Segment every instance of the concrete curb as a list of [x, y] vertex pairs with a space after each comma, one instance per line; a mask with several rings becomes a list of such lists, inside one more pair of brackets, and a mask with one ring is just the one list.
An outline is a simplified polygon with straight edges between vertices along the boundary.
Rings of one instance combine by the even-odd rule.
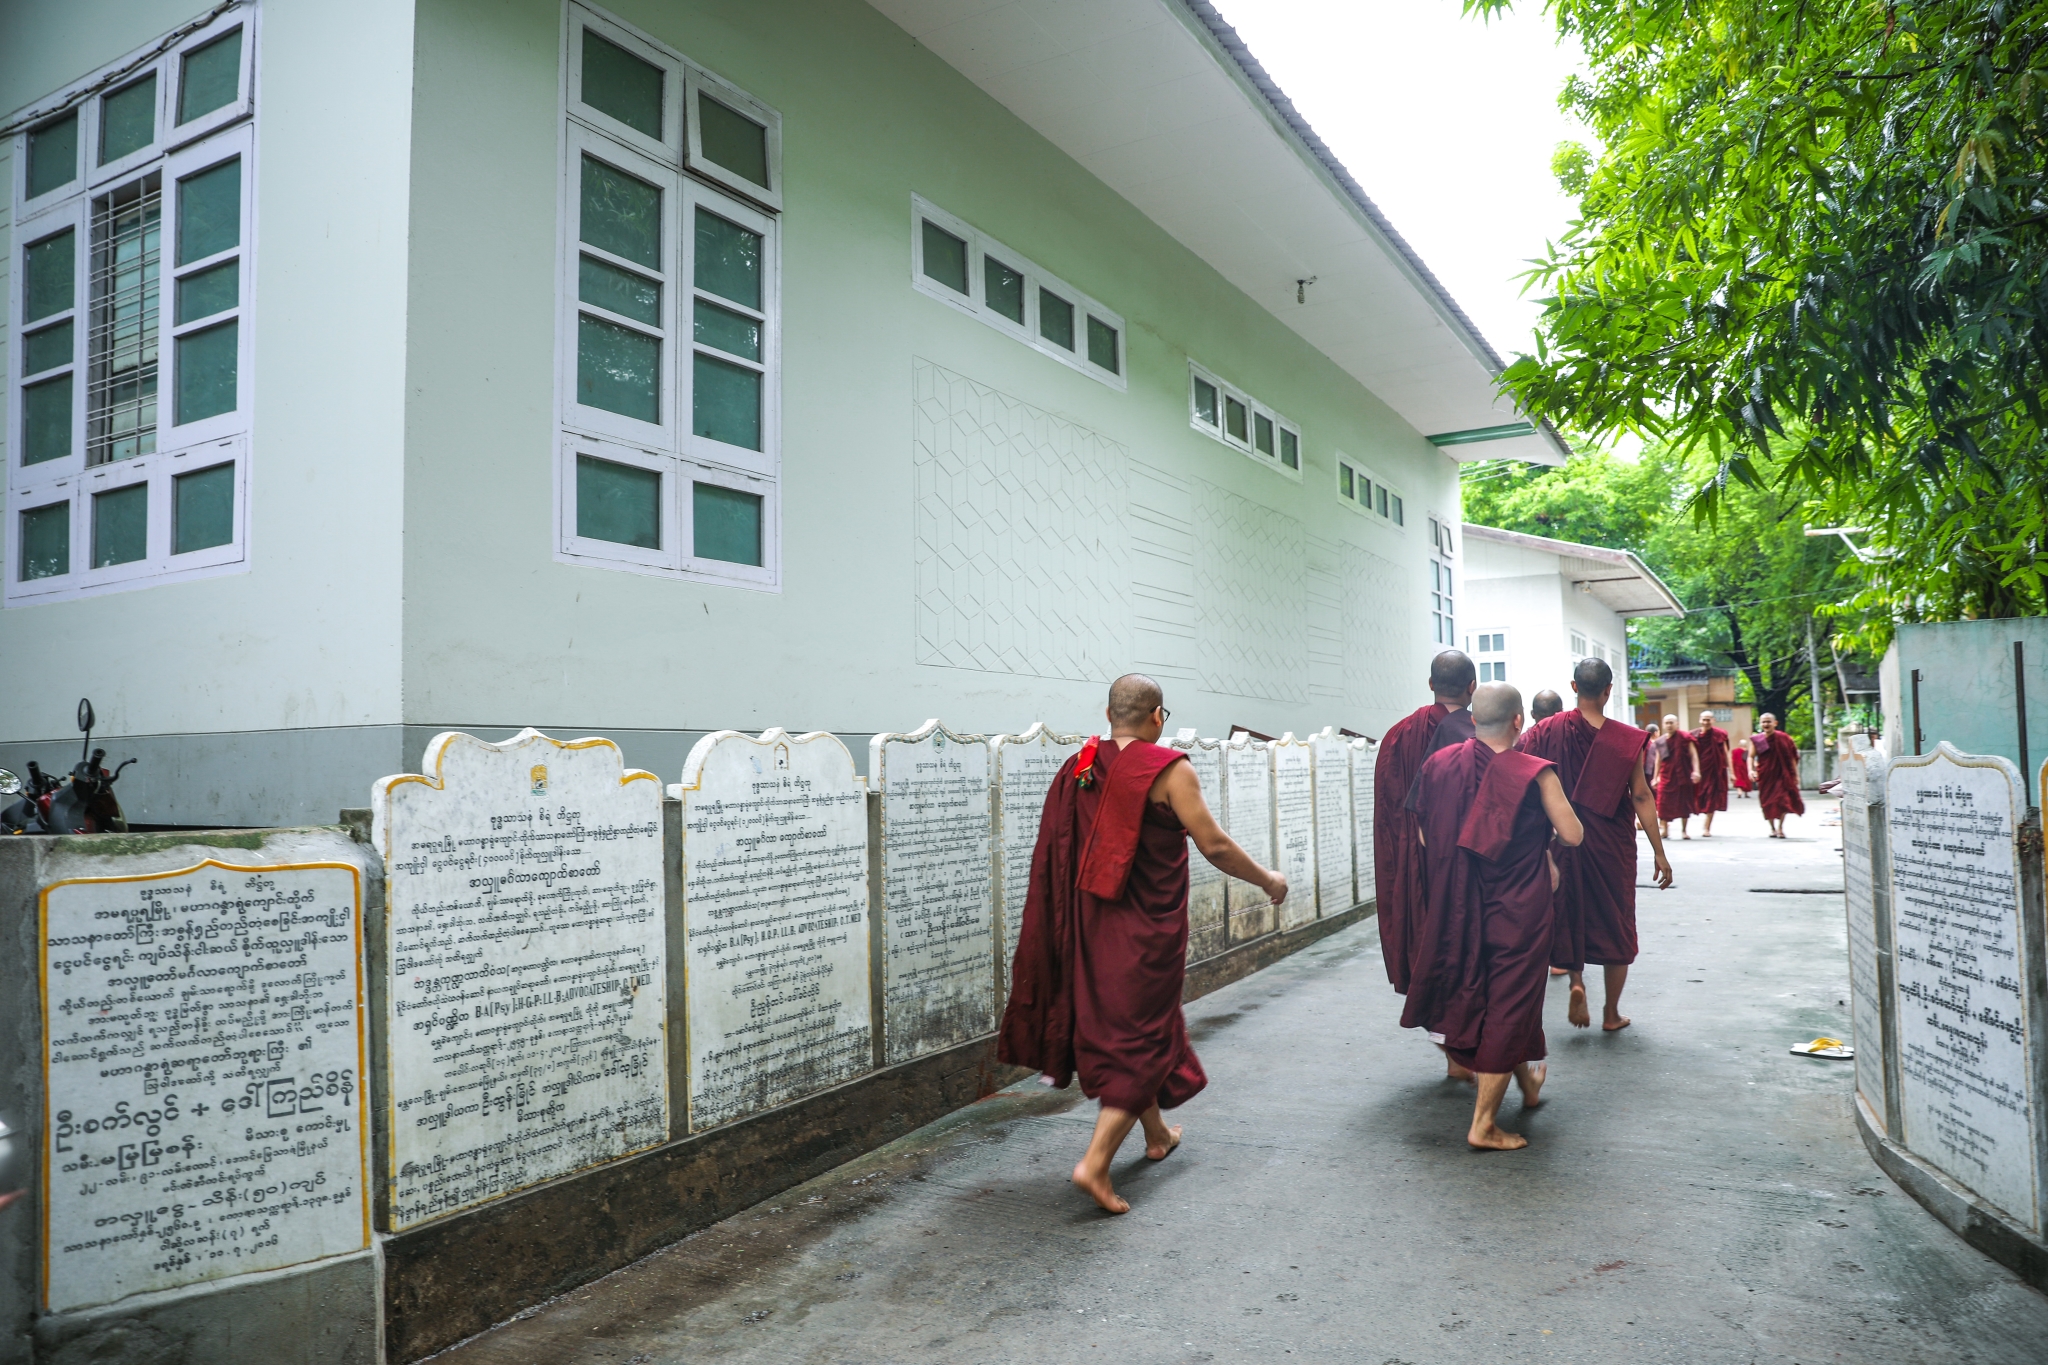
[[1859, 1094], [1854, 1097], [1857, 1128], [1867, 1150], [1880, 1169], [1962, 1240], [2002, 1265], [2036, 1290], [2048, 1293], [2048, 1242], [2014, 1223], [2007, 1216], [1947, 1178], [1917, 1156], [1886, 1137]]

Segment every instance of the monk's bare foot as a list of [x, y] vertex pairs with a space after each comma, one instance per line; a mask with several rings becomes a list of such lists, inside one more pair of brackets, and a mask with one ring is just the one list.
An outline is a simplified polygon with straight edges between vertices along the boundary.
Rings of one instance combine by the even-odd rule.
[[1551, 978], [1569, 976], [1569, 971], [1563, 968], [1551, 967], [1549, 971]]
[[1166, 1130], [1168, 1139], [1163, 1143], [1154, 1143], [1148, 1138], [1145, 1155], [1149, 1161], [1161, 1161], [1173, 1152], [1181, 1143], [1183, 1130], [1182, 1126], [1174, 1126]]
[[1474, 1073], [1453, 1060], [1447, 1060], [1447, 1078], [1456, 1081], [1471, 1083], [1475, 1080]]
[[1483, 1128], [1475, 1124], [1468, 1133], [1468, 1145], [1474, 1149], [1506, 1151], [1517, 1150], [1527, 1146], [1527, 1140], [1521, 1135], [1504, 1130], [1493, 1124], [1488, 1124]]
[[1114, 1192], [1106, 1171], [1099, 1176], [1089, 1173], [1084, 1162], [1075, 1167], [1072, 1177], [1074, 1185], [1089, 1195], [1106, 1212], [1119, 1215], [1129, 1212], [1130, 1206], [1128, 1202]]
[[1631, 1022], [1630, 1018], [1609, 1012], [1603, 1019], [1603, 1031], [1612, 1032], [1619, 1031], [1630, 1026]]
[[[1541, 1106], [1540, 1091], [1547, 1077], [1547, 1062], [1537, 1062], [1527, 1065], [1525, 1073], [1517, 1073], [1516, 1080], [1521, 1091], [1524, 1109], [1531, 1109]], [[1527, 1079], [1523, 1078], [1526, 1073]]]
[[1568, 1021], [1573, 1027], [1586, 1028], [1590, 1026], [1590, 1015], [1586, 990], [1582, 985], [1574, 985], [1569, 992]]

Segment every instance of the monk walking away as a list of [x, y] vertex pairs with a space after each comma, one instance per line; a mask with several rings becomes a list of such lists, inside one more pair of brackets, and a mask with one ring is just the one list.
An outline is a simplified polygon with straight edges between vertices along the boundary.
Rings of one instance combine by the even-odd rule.
[[1408, 799], [1420, 823], [1428, 903], [1416, 936], [1414, 970], [1401, 1023], [1440, 1034], [1448, 1056], [1477, 1075], [1478, 1092], [1467, 1140], [1474, 1149], [1513, 1150], [1528, 1145], [1524, 1136], [1499, 1129], [1497, 1118], [1510, 1076], [1520, 1085], [1524, 1110], [1537, 1107], [1547, 1068], [1542, 1020], [1553, 931], [1553, 894], [1560, 872], [1547, 853], [1553, 836], [1565, 848], [1579, 845], [1584, 832], [1551, 762], [1513, 748], [1523, 726], [1521, 695], [1508, 683], [1481, 684], [1472, 704], [1475, 738], [1434, 754], [1425, 762]]
[[1750, 737], [1753, 777], [1762, 811], [1770, 825], [1770, 837], [1785, 839], [1784, 821], [1789, 815], [1806, 813], [1800, 789], [1799, 752], [1794, 738], [1780, 729], [1775, 714], [1765, 713], [1759, 717], [1759, 731]]
[[1668, 840], [1672, 821], [1679, 823], [1681, 839], [1690, 840], [1687, 822], [1694, 812], [1701, 772], [1693, 734], [1679, 727], [1676, 715], [1665, 715], [1658, 741], [1658, 756], [1655, 786], [1655, 803], [1662, 837]]
[[1605, 978], [1603, 1030], [1615, 1033], [1632, 1022], [1618, 1010], [1622, 992], [1639, 947], [1636, 920], [1636, 826], [1643, 828], [1652, 849], [1657, 887], [1668, 888], [1674, 879], [1658, 826], [1656, 805], [1643, 765], [1650, 734], [1604, 715], [1614, 685], [1611, 667], [1604, 660], [1589, 657], [1578, 662], [1571, 683], [1577, 707], [1528, 729], [1516, 748], [1557, 764], [1560, 780], [1585, 831], [1581, 845], [1558, 850], [1559, 877], [1551, 965], [1565, 968], [1572, 977], [1567, 1020], [1575, 1027], [1591, 1026], [1583, 976], [1588, 963], [1602, 965]]
[[[1434, 656], [1427, 684], [1434, 700], [1393, 725], [1382, 739], [1375, 766], [1374, 843], [1376, 913], [1387, 974], [1396, 992], [1405, 994], [1410, 986], [1413, 926], [1423, 913], [1426, 900], [1416, 821], [1406, 802], [1417, 772], [1434, 752], [1466, 741], [1474, 736], [1469, 708], [1477, 684], [1477, 670], [1464, 652], [1452, 648]], [[1469, 1079], [1469, 1073], [1452, 1060], [1447, 1071], [1453, 1079]]]
[[1111, 1186], [1110, 1163], [1134, 1125], [1143, 1125], [1148, 1159], [1163, 1160], [1181, 1143], [1182, 1128], [1166, 1126], [1162, 1111], [1178, 1107], [1206, 1087], [1206, 1077], [1188, 1037], [1181, 1006], [1188, 935], [1188, 840], [1219, 870], [1260, 887], [1277, 906], [1289, 893], [1285, 876], [1254, 861], [1215, 822], [1184, 753], [1156, 744], [1169, 716], [1157, 681], [1132, 673], [1112, 683], [1107, 711], [1109, 738], [1091, 739], [1064, 764], [1048, 790], [1034, 853], [1008, 1002], [998, 1039], [998, 1060], [1035, 1069], [1060, 1088], [1078, 1073], [1084, 1094], [1102, 1105], [1093, 1138], [1072, 1179], [1106, 1211], [1120, 1215], [1130, 1208]]
[[1700, 715], [1700, 727], [1693, 735], [1699, 771], [1694, 797], [1694, 810], [1704, 818], [1703, 838], [1711, 837], [1715, 813], [1727, 810], [1730, 781], [1730, 738], [1728, 732], [1716, 726], [1714, 712], [1704, 710]]

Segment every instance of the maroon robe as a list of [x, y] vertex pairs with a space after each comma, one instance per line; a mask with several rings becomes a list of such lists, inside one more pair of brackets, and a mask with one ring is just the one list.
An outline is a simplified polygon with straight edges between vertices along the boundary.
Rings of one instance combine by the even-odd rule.
[[1416, 820], [1405, 804], [1413, 779], [1432, 750], [1433, 740], [1450, 709], [1434, 702], [1397, 722], [1382, 738], [1374, 769], [1374, 847], [1376, 914], [1388, 978], [1397, 992], [1407, 992], [1410, 975], [1410, 946], [1413, 920], [1420, 915], [1425, 896]]
[[1705, 726], [1693, 736], [1698, 752], [1702, 781], [1695, 787], [1694, 810], [1702, 814], [1728, 810], [1729, 764], [1729, 734], [1719, 727]]
[[1795, 741], [1781, 729], [1767, 734], [1760, 732], [1750, 738], [1756, 754], [1755, 781], [1764, 816], [1770, 820], [1780, 820], [1791, 814], [1805, 814], [1805, 808], [1800, 790], [1799, 753]]
[[1517, 749], [1555, 762], [1565, 791], [1585, 829], [1583, 842], [1575, 848], [1559, 846], [1554, 852], [1560, 868], [1551, 965], [1582, 972], [1587, 964], [1624, 965], [1634, 962], [1638, 949], [1636, 922], [1636, 820], [1630, 796], [1632, 779], [1650, 739], [1645, 730], [1611, 719], [1596, 731], [1576, 709], [1549, 718], [1524, 732]]
[[1422, 1027], [1441, 1037], [1447, 1054], [1461, 1065], [1478, 1072], [1503, 1073], [1546, 1055], [1542, 1021], [1552, 937], [1552, 896], [1545, 854], [1552, 831], [1536, 779], [1550, 762], [1512, 750], [1498, 754], [1476, 738], [1431, 756], [1416, 779], [1413, 803], [1426, 839], [1424, 855], [1428, 900], [1416, 934], [1413, 975], [1402, 1017], [1403, 1027]]
[[1655, 798], [1658, 817], [1666, 821], [1690, 817], [1695, 811], [1692, 772], [1693, 737], [1689, 731], [1677, 730], [1662, 738]]
[[1187, 1034], [1181, 1007], [1188, 931], [1187, 831], [1171, 811], [1146, 799], [1157, 776], [1185, 753], [1140, 741], [1097, 745], [1085, 787], [1077, 767], [1088, 748], [1066, 761], [1048, 791], [1034, 853], [1009, 999], [998, 1037], [998, 1060], [1039, 1070], [1063, 1088], [1077, 1071], [1085, 1095], [1127, 1112], [1176, 1107], [1199, 1093], [1207, 1081]]
[[1737, 790], [1747, 793], [1753, 790], [1753, 783], [1750, 776], [1748, 758], [1748, 744], [1735, 748], [1731, 756], [1731, 764], [1733, 775], [1733, 783]]

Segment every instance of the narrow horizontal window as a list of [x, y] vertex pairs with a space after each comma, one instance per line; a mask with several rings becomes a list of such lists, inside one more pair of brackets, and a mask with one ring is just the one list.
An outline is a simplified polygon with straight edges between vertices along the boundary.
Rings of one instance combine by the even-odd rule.
[[67, 373], [51, 379], [26, 386], [22, 391], [23, 416], [22, 421], [23, 439], [21, 465], [34, 465], [68, 457], [72, 452], [73, 374]]
[[969, 293], [967, 242], [926, 219], [922, 225], [924, 275], [960, 294]]
[[1197, 419], [1211, 427], [1217, 426], [1219, 421], [1218, 408], [1218, 392], [1215, 386], [1197, 377], [1194, 382], [1194, 405]]
[[1075, 312], [1073, 304], [1048, 290], [1041, 288], [1039, 292], [1039, 316], [1041, 337], [1069, 352], [1075, 348]]
[[577, 536], [648, 549], [660, 549], [661, 475], [655, 471], [579, 454], [576, 468]]
[[581, 301], [652, 326], [660, 325], [662, 283], [587, 255], [579, 257], [579, 297]]
[[31, 245], [24, 251], [23, 322], [30, 323], [73, 306], [75, 297], [76, 231], [68, 228]]
[[241, 163], [239, 156], [179, 181], [176, 264], [185, 265], [240, 245], [240, 197]]
[[184, 55], [179, 83], [178, 124], [182, 125], [236, 101], [239, 94], [243, 30], [238, 28]]
[[1112, 373], [1118, 373], [1120, 369], [1118, 341], [1118, 330], [1090, 314], [1087, 320], [1089, 358], [1091, 362]]
[[1388, 490], [1382, 485], [1376, 488], [1377, 510], [1381, 516], [1389, 516]]
[[201, 319], [236, 307], [239, 303], [240, 261], [231, 260], [181, 278], [177, 282], [175, 322], [181, 324]]
[[586, 155], [583, 159], [581, 181], [581, 241], [651, 269], [660, 268], [662, 190]]
[[181, 425], [236, 410], [237, 399], [239, 320], [230, 321], [176, 338], [177, 395], [175, 423]]
[[764, 126], [708, 95], [700, 93], [697, 101], [699, 120], [698, 136], [703, 156], [707, 160], [758, 186], [769, 188], [767, 131]]
[[64, 502], [26, 510], [20, 514], [18, 577], [25, 581], [61, 576], [70, 573], [70, 503]]
[[72, 362], [74, 354], [74, 325], [69, 320], [30, 334], [24, 339], [24, 374], [31, 376]]
[[1271, 419], [1263, 414], [1254, 414], [1253, 422], [1254, 438], [1254, 448], [1264, 454], [1271, 455], [1275, 454], [1274, 427]]
[[660, 422], [659, 376], [662, 345], [660, 338], [586, 314], [579, 316], [577, 402], [649, 423]]
[[147, 557], [148, 489], [147, 483], [136, 483], [114, 491], [96, 495], [92, 500], [92, 567], [104, 568], [141, 560]]
[[662, 139], [664, 71], [586, 28], [583, 34], [583, 58], [581, 76], [581, 102], [654, 139]]
[[990, 310], [1020, 326], [1025, 322], [1025, 278], [1023, 273], [989, 256], [984, 256], [984, 288], [985, 300]]
[[1282, 464], [1291, 469], [1299, 469], [1300, 465], [1298, 434], [1291, 430], [1280, 428], [1280, 457]]
[[152, 72], [149, 76], [101, 99], [101, 140], [99, 165], [108, 165], [148, 146], [155, 141], [155, 123], [157, 99], [157, 76]]
[[1244, 404], [1233, 398], [1226, 398], [1226, 431], [1230, 437], [1240, 442], [1248, 442], [1248, 411]]
[[761, 359], [761, 325], [755, 319], [711, 303], [700, 298], [695, 302], [694, 341], [756, 362]]
[[79, 118], [75, 111], [28, 134], [28, 159], [25, 188], [27, 197], [35, 198], [70, 184], [77, 176]]
[[1395, 496], [1392, 500], [1393, 507], [1392, 518], [1396, 525], [1405, 525], [1402, 501], [1399, 496]]
[[693, 552], [695, 557], [753, 566], [762, 565], [762, 539], [763, 499], [758, 495], [703, 482], [693, 484]]
[[229, 544], [234, 540], [234, 465], [230, 462], [179, 476], [173, 480], [173, 554], [183, 554]]

